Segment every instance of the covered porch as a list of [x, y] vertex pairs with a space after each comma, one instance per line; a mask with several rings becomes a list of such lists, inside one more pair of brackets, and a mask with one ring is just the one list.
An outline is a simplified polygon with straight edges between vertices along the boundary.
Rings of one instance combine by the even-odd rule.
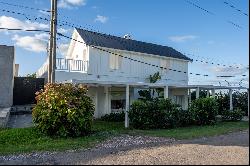
[[[164, 98], [169, 98], [173, 99], [176, 95], [181, 95], [184, 97], [182, 103], [182, 109], [188, 109], [188, 104], [191, 103], [191, 90], [196, 90], [196, 98], [199, 98], [200, 90], [207, 90], [207, 96], [209, 96], [211, 90], [212, 95], [210, 96], [215, 97], [215, 90], [229, 90], [230, 102], [230, 110], [233, 110], [232, 93], [232, 89], [246, 89], [248, 93], [248, 100], [249, 98], [249, 89], [244, 87], [228, 87], [224, 86], [202, 85], [167, 85], [163, 83], [156, 83], [134, 82], [112, 82], [108, 81], [88, 80], [78, 80], [74, 79], [69, 82], [75, 84], [82, 84], [86, 85], [89, 89], [89, 94], [92, 98], [95, 104], [95, 117], [100, 117], [106, 114], [110, 114], [112, 111], [111, 103], [112, 97], [111, 93], [115, 90], [118, 90], [123, 93], [124, 103], [124, 109], [121, 110], [125, 112], [125, 128], [129, 127], [129, 122], [128, 113], [130, 105], [135, 100], [139, 98], [135, 94], [135, 89], [164, 88]], [[249, 101], [248, 103], [248, 117], [249, 115]]]

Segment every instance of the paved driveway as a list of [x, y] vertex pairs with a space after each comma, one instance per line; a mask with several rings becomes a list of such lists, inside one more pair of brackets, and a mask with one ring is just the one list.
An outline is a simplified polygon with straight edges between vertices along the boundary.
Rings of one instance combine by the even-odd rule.
[[125, 135], [105, 142], [92, 149], [84, 150], [62, 152], [48, 153], [36, 153], [12, 156], [0, 156], [0, 164], [134, 164], [185, 164], [233, 164], [231, 165], [240, 164], [249, 164], [249, 130], [237, 132], [224, 135], [206, 138], [202, 138], [191, 140], [186, 140], [180, 141], [171, 139], [167, 139], [151, 137], [139, 137], [137, 136], [133, 137]]

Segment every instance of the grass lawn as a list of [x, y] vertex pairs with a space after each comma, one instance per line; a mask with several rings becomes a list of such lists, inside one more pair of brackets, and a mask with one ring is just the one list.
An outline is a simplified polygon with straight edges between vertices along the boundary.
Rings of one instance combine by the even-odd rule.
[[93, 126], [94, 134], [85, 137], [71, 138], [54, 138], [48, 137], [39, 133], [33, 128], [11, 129], [0, 129], [0, 154], [8, 154], [28, 152], [37, 151], [58, 151], [70, 149], [88, 148], [93, 146], [100, 142], [105, 140], [110, 137], [121, 134], [144, 135], [157, 136], [166, 137], [170, 137], [178, 139], [184, 139], [195, 138], [205, 136], [210, 136], [222, 134], [232, 131], [244, 130], [249, 128], [249, 122], [221, 122], [216, 125], [212, 126], [196, 126], [180, 128], [175, 129], [153, 130], [146, 130], [124, 129], [124, 123], [116, 122], [111, 122], [95, 121]]
[[180, 139], [189, 139], [203, 137], [213, 136], [228, 133], [228, 132], [244, 130], [249, 128], [249, 122], [246, 122], [242, 121], [240, 122], [219, 122], [215, 125], [207, 126], [196, 126], [184, 127], [172, 129], [168, 129], [150, 130], [131, 130], [130, 129], [129, 134], [139, 134], [153, 136], [162, 137], [166, 137]]

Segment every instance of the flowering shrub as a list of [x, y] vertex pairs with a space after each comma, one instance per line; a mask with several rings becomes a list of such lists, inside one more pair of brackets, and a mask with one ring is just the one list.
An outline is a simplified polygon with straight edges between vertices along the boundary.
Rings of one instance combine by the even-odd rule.
[[36, 93], [36, 97], [37, 103], [32, 112], [33, 121], [38, 129], [42, 132], [52, 136], [70, 136], [72, 137], [77, 136], [84, 135], [88, 134], [91, 130], [92, 123], [93, 119], [94, 110], [94, 106], [90, 97], [86, 95], [87, 89], [85, 88], [70, 84], [47, 84], [44, 89]]

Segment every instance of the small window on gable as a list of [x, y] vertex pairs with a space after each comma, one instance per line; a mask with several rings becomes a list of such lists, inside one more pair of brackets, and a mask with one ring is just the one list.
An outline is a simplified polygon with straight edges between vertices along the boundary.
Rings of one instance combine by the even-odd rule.
[[76, 54], [75, 58], [76, 56], [76, 60], [78, 58], [78, 54]]
[[[162, 73], [166, 73], [170, 67], [170, 61], [166, 59], [162, 59], [160, 60], [160, 66], [164, 68], [160, 70], [162, 70]], [[165, 69], [164, 69], [165, 68]]]
[[118, 55], [110, 54], [109, 59], [110, 69], [115, 70], [116, 70], [121, 68], [121, 64], [122, 58]]
[[86, 49], [84, 49], [83, 52], [83, 60], [86, 60], [87, 56], [86, 58]]

